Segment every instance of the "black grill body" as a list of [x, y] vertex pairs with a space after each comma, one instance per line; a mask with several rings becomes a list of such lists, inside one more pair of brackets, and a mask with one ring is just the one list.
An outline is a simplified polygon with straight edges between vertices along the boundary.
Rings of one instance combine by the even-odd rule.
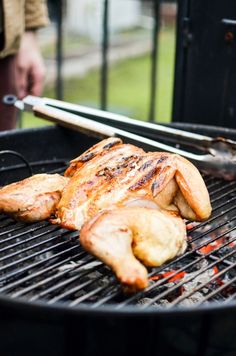
[[11, 302], [1, 298], [0, 312], [1, 318], [0, 330], [1, 334], [1, 356], [24, 355], [29, 356], [51, 355], [55, 356], [92, 355], [128, 355], [138, 353], [144, 355], [185, 355], [235, 355], [236, 346], [235, 335], [235, 322], [236, 316], [235, 307], [189, 311], [185, 312], [178, 312], [146, 311], [142, 313], [132, 310], [115, 311], [111, 308], [98, 311], [93, 311], [86, 308], [72, 310], [61, 307], [49, 307], [45, 305], [35, 304], [31, 305], [19, 302]]
[[175, 81], [173, 109], [173, 120], [180, 122], [186, 121], [199, 124], [220, 125], [235, 128], [235, 114], [236, 112], [234, 96], [236, 81], [235, 62], [236, 48], [235, 44], [236, 24], [236, 4], [234, 0], [230, 0], [226, 2], [219, 0], [214, 0], [214, 7], [211, 0], [180, 0], [178, 4], [177, 45], [176, 50]]
[[[136, 354], [151, 355], [165, 355], [169, 354], [182, 355], [236, 355], [236, 305], [233, 301], [225, 305], [211, 303], [197, 308], [172, 308], [171, 310], [159, 308], [150, 308], [143, 310], [131, 305], [120, 309], [111, 304], [94, 309], [92, 305], [79, 305], [74, 308], [62, 303], [48, 304], [42, 300], [30, 302], [22, 298], [11, 298], [0, 294], [0, 324], [1, 356], [12, 355], [36, 356], [47, 355], [53, 356], [88, 355], [132, 355]], [[32, 165], [33, 173], [57, 170], [58, 166], [66, 166], [70, 160], [98, 141], [98, 139], [54, 126], [37, 129], [20, 130], [0, 133], [0, 150], [14, 150], [20, 153], [30, 162], [41, 161], [42, 164]], [[184, 124], [175, 124], [180, 128], [211, 136], [224, 136], [229, 138], [236, 139], [236, 131], [221, 128]], [[2, 167], [13, 164], [22, 166], [21, 175], [17, 177], [18, 180], [29, 175], [27, 166], [17, 158], [4, 156]], [[1, 173], [0, 168], [0, 184], [7, 184], [15, 179], [14, 172], [10, 174], [5, 170]]]

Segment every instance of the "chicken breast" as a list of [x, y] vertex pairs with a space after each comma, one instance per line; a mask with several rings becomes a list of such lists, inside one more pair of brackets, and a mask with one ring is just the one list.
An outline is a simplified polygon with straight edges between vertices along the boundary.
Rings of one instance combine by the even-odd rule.
[[[52, 220], [53, 223], [57, 223], [66, 228], [71, 229], [80, 229], [84, 222], [94, 214], [87, 212], [94, 196], [97, 194], [104, 185], [107, 187], [111, 178], [113, 175], [118, 176], [125, 173], [126, 168], [131, 167], [132, 163], [139, 157], [145, 153], [141, 148], [128, 144], [123, 145], [110, 146], [110, 148], [94, 156], [82, 166], [80, 165], [77, 171], [73, 173], [69, 183], [63, 191], [62, 198], [58, 205], [55, 213], [56, 219]], [[96, 209], [94, 213], [98, 213]]]
[[187, 245], [186, 240], [186, 228], [182, 219], [175, 214], [158, 209], [154, 209], [142, 207], [125, 207], [112, 210], [105, 210], [99, 213], [83, 225], [80, 234], [80, 242], [85, 249], [102, 261], [112, 269], [118, 279], [128, 292], [135, 292], [143, 289], [148, 286], [148, 277], [147, 270], [144, 266], [156, 267], [181, 254], [185, 251]]
[[15, 183], [10, 184], [0, 189], [0, 211], [11, 215], [16, 219], [28, 222], [33, 222], [48, 219], [53, 214], [58, 203], [61, 197], [62, 191], [68, 182], [69, 178], [64, 177], [58, 174], [37, 174]]
[[68, 229], [80, 229], [85, 222], [100, 211], [106, 209], [130, 205], [139, 205], [139, 199], [143, 199], [152, 200], [163, 209], [179, 212], [183, 218], [202, 221], [208, 218], [211, 213], [211, 206], [208, 192], [204, 182], [197, 168], [189, 161], [178, 155], [172, 154], [165, 152], [157, 152], [147, 153], [133, 145], [125, 144], [118, 144], [105, 151], [101, 151], [86, 163], [79, 167], [78, 171], [73, 171], [73, 176], [63, 192], [62, 198], [57, 207], [55, 222]]

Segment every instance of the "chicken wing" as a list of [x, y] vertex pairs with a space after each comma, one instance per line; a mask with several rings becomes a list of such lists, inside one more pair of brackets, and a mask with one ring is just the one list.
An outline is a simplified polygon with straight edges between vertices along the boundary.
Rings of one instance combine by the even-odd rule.
[[0, 212], [4, 212], [10, 214], [16, 219], [28, 222], [40, 221], [49, 218], [54, 212], [56, 206], [60, 200], [62, 191], [69, 179], [58, 174], [37, 174], [15, 183], [10, 184], [0, 189]]
[[167, 211], [142, 207], [124, 207], [111, 210], [105, 210], [99, 213], [83, 225], [80, 234], [80, 241], [83, 247], [110, 267], [114, 272], [117, 278], [128, 292], [134, 292], [146, 288], [148, 284], [148, 280], [147, 269], [143, 266], [159, 266], [171, 259], [181, 254], [185, 251], [187, 245], [186, 240], [186, 229], [183, 220], [175, 214]]

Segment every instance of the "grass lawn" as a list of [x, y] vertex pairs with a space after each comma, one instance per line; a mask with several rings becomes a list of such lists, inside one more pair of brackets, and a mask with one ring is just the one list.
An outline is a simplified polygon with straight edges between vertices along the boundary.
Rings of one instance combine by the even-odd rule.
[[[151, 64], [149, 55], [145, 55], [138, 57], [120, 61], [120, 62], [110, 67], [108, 85], [108, 110], [124, 114], [137, 119], [147, 120], [148, 114], [150, 91], [150, 76]], [[159, 42], [158, 70], [157, 81], [157, 87], [156, 110], [155, 120], [159, 122], [169, 122], [171, 118], [172, 96], [172, 91], [174, 75], [175, 34], [173, 29], [164, 29], [160, 31]], [[88, 106], [95, 107], [99, 107], [100, 95], [99, 91], [100, 83], [100, 74], [99, 70], [94, 70], [82, 78], [78, 78], [68, 79], [64, 81], [64, 100], [73, 103], [77, 103]], [[22, 119], [22, 127], [34, 127], [46, 125], [47, 121], [36, 118], [29, 114], [24, 113]], [[47, 87], [42, 96], [55, 97], [54, 89]]]

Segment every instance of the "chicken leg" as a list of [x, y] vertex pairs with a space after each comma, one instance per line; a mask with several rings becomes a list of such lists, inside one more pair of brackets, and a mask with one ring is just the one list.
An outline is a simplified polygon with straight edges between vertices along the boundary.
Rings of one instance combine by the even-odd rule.
[[95, 216], [82, 226], [80, 236], [80, 240], [83, 247], [106, 264], [113, 270], [121, 284], [126, 287], [126, 291], [133, 292], [146, 288], [148, 284], [148, 278], [147, 271], [144, 265], [152, 267], [159, 266], [178, 255], [182, 254], [186, 248], [186, 229], [183, 220], [175, 214], [157, 209], [153, 209], [142, 207], [124, 207], [111, 210], [104, 210]]

